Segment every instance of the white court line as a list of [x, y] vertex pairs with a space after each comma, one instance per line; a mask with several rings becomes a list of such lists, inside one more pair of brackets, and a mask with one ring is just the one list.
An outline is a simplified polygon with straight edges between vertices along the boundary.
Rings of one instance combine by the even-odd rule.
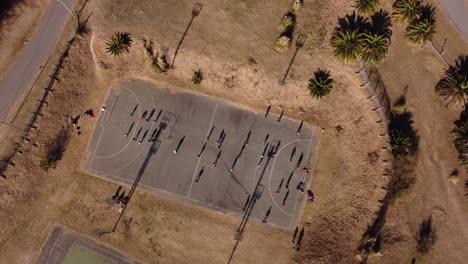
[[[287, 129], [292, 128], [290, 127], [295, 127], [295, 124], [293, 124], [293, 125], [285, 127], [281, 129], [280, 129], [270, 136], [268, 140], [267, 140], [263, 146], [264, 149], [266, 145], [272, 142], [276, 135], [282, 132]], [[252, 189], [253, 193], [255, 191], [256, 181], [256, 174], [259, 167], [258, 165], [255, 165], [255, 168], [252, 180]], [[263, 211], [261, 208], [262, 213], [266, 213], [266, 211]], [[263, 151], [263, 149], [260, 150]]]
[[119, 97], [118, 95], [113, 96], [115, 97], [115, 99], [111, 106], [111, 108], [109, 112], [109, 116], [107, 117], [106, 122], [107, 124], [107, 122], [111, 117], [115, 106]]
[[[296, 209], [297, 205], [298, 197], [300, 194], [300, 192], [297, 192], [295, 202], [293, 211], [293, 216], [292, 215], [291, 220], [289, 228], [291, 230], [294, 218], [294, 216]], [[309, 161], [307, 165], [308, 167], [310, 164], [310, 159], [311, 155], [310, 151], [312, 143], [312, 140], [315, 133], [315, 128], [314, 130], [313, 128], [312, 133], [310, 140], [309, 147], [307, 153], [307, 154], [309, 157]], [[307, 179], [305, 179], [304, 182], [307, 182]], [[307, 202], [306, 200], [305, 202]]]
[[[192, 187], [194, 182], [195, 176], [197, 172], [201, 158], [202, 155], [199, 156], [198, 161], [193, 175], [190, 187], [186, 198], [188, 198], [190, 195]], [[205, 138], [205, 143], [207, 140], [207, 138], [210, 132], [210, 129], [212, 125], [215, 115], [217, 111], [218, 103], [216, 103], [214, 111], [210, 122], [208, 128]]]
[[[82, 239], [82, 238], [77, 235], [75, 237], [76, 241], [77, 240], [83, 243], [83, 244], [87, 244], [95, 247], [101, 251], [113, 256], [121, 260], [131, 264], [135, 262], [134, 261], [130, 261], [104, 249], [101, 247], [111, 247], [106, 244], [101, 244], [97, 242], [95, 242], [91, 240], [90, 241]], [[109, 259], [109, 258], [100, 254], [94, 250], [90, 248], [83, 245], [80, 245], [96, 253], [97, 254]], [[116, 263], [115, 261], [111, 259], [111, 261], [115, 262]], [[115, 250], [118, 252], [118, 250], [114, 249]], [[125, 255], [123, 252], [122, 255]], [[129, 257], [127, 258], [132, 258], [130, 257]]]
[[[134, 158], [126, 163], [119, 167], [113, 167], [113, 169], [111, 170], [106, 171], [106, 173], [110, 173], [115, 171], [120, 170], [128, 166], [138, 159], [143, 152], [144, 151], [144, 147], [142, 147], [140, 151], [139, 151], [137, 155], [134, 155]], [[115, 156], [119, 154], [125, 150], [130, 144], [132, 140], [131, 138], [125, 147], [125, 148], [114, 154], [102, 157], [103, 156], [98, 156], [94, 155], [94, 158], [106, 158]], [[138, 104], [140, 103], [135, 94], [134, 94], [129, 90], [136, 98]], [[151, 124], [149, 131], [153, 130], [153, 124]], [[148, 144], [147, 140], [143, 145], [144, 146]], [[135, 134], [137, 129], [135, 129], [132, 136]], [[155, 108], [155, 105], [153, 101], [153, 105]], [[139, 114], [141, 114], [140, 110], [139, 109]], [[139, 123], [139, 121], [138, 120], [137, 127]], [[129, 89], [125, 88], [126, 89], [128, 90]]]
[[[88, 166], [89, 170], [94, 159], [95, 158], [106, 158], [104, 157], [96, 156], [96, 153], [101, 141], [101, 139], [104, 133], [105, 128], [101, 123], [102, 130], [98, 140], [96, 144], [96, 146], [92, 156], [88, 164]], [[126, 91], [127, 90], [134, 96], [137, 103], [140, 107], [140, 101], [139, 101], [137, 96], [129, 89], [125, 87]], [[135, 158], [118, 169], [121, 169], [127, 166], [136, 160], [139, 155], [138, 154]], [[116, 154], [120, 154], [120, 152], [122, 152], [128, 147], [132, 140], [130, 139], [126, 146], [120, 151]], [[136, 129], [138, 127], [139, 123], [139, 119], [138, 117], [136, 125]], [[140, 112], [141, 106], [140, 108], [139, 106], [138, 111], [139, 116], [141, 115], [141, 110]], [[137, 129], [133, 130], [132, 138], [136, 132]], [[109, 171], [111, 172], [117, 170], [117, 169], [116, 169]], [[140, 151], [140, 155], [141, 153], [143, 151]], [[115, 154], [111, 155], [109, 156], [115, 156], [113, 155]], [[102, 120], [101, 118], [101, 122], [102, 124]], [[105, 113], [107, 112], [102, 112]]]
[[112, 262], [113, 263], [117, 263], [117, 262], [105, 256], [100, 254], [89, 248], [83, 245], [81, 245], [75, 242], [73, 242], [69, 249], [65, 258], [64, 261], [65, 263], [68, 259], [69, 260], [70, 253], [73, 247], [73, 246], [77, 245], [76, 246], [86, 249], [85, 250], [91, 251], [91, 253], [102, 257]]
[[[47, 263], [48, 260], [55, 248], [58, 240], [60, 239], [63, 233], [64, 232], [61, 232], [54, 242], [53, 246], [49, 252], [49, 253], [44, 263]], [[53, 234], [53, 231], [52, 232]]]
[[[140, 122], [140, 120], [138, 117], [135, 125], [135, 129], [133, 129], [132, 133], [132, 137], [129, 137], [130, 141], [129, 139], [127, 143], [119, 152], [109, 155], [105, 156], [101, 156], [93, 155], [94, 158], [99, 158], [103, 159], [104, 158], [108, 158], [113, 157], [119, 154], [125, 150], [131, 143], [132, 139], [136, 132]], [[138, 98], [132, 91], [125, 87], [126, 91], [127, 89], [135, 99], [136, 100], [138, 105], [140, 105]], [[139, 117], [141, 113], [141, 112], [139, 107], [138, 111]], [[102, 132], [104, 131], [105, 127], [103, 127], [103, 131]]]
[[[149, 189], [156, 190], [158, 194], [164, 195], [165, 192], [167, 196], [175, 196], [181, 199], [182, 200], [188, 200], [205, 206], [214, 208], [220, 211], [227, 212], [231, 213], [240, 217], [242, 217], [244, 214], [239, 213], [220, 207], [210, 204], [191, 198], [181, 195], [162, 189], [161, 189], [141, 183], [137, 184], [140, 186], [140, 185], [145, 187]], [[100, 171], [92, 169], [88, 169], [95, 172], [99, 175], [105, 175], [111, 177], [116, 178], [129, 183], [133, 183], [133, 181], [117, 176], [110, 174], [103, 173]], [[274, 226], [281, 229], [285, 229], [288, 230], [288, 228], [286, 227], [274, 224], [268, 222], [267, 224]], [[261, 219], [253, 217], [249, 217], [252, 219], [256, 220], [260, 222], [262, 220]]]
[[271, 177], [273, 173], [274, 169], [274, 164], [275, 166], [276, 159], [279, 155], [280, 152], [287, 146], [293, 143], [303, 141], [308, 141], [310, 140], [306, 140], [302, 139], [303, 140], [295, 140], [287, 143], [287, 144], [280, 148], [280, 149], [278, 152], [278, 153], [273, 160], [273, 161], [269, 177], [269, 187], [268, 189], [271, 199], [277, 208], [278, 208], [284, 213], [292, 217], [294, 213], [294, 210], [292, 215], [282, 209], [276, 202], [271, 192]]
[[[295, 125], [290, 125], [292, 126], [288, 126], [281, 129], [276, 132], [269, 137], [269, 141], [268, 139], [266, 143], [265, 141], [264, 147], [267, 143], [271, 143], [276, 135], [282, 132], [287, 129], [292, 128], [290, 127], [295, 127]], [[252, 187], [253, 191], [255, 190], [256, 182], [255, 183], [256, 176], [256, 172], [258, 168], [257, 164], [256, 166], [255, 164], [256, 168], [254, 174], [254, 175], [252, 183]]]

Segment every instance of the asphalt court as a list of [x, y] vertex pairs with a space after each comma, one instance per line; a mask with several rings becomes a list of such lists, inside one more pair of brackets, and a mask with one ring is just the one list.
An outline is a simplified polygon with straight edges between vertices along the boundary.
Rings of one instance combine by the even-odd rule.
[[105, 245], [79, 235], [73, 231], [60, 225], [55, 225], [44, 246], [40, 255], [36, 261], [36, 264], [139, 264], [140, 262], [125, 255]]
[[[132, 184], [147, 154], [152, 143], [148, 141], [155, 130], [163, 122], [168, 125], [162, 130], [157, 142], [157, 151], [150, 161], [140, 181], [140, 185], [160, 193], [184, 199], [237, 214], [243, 214], [243, 208], [247, 199], [253, 192], [259, 180], [263, 191], [252, 210], [251, 219], [263, 220], [270, 207], [272, 207], [266, 223], [289, 229], [295, 225], [298, 212], [305, 200], [305, 194], [295, 189], [300, 180], [307, 182], [311, 176], [303, 173], [304, 166], [312, 169], [320, 133], [319, 129], [303, 125], [297, 135], [300, 123], [283, 118], [278, 122], [278, 116], [270, 114], [265, 118], [265, 113], [255, 113], [210, 97], [179, 91], [175, 92], [141, 80], [131, 80], [113, 88], [105, 104], [106, 111], [100, 113], [90, 146], [87, 169], [97, 174]], [[266, 148], [277, 150], [275, 157], [271, 158], [265, 168], [267, 159], [266, 155], [258, 167], [262, 154]], [[225, 135], [221, 144], [217, 144], [221, 134]], [[215, 168], [213, 165], [218, 155], [220, 155]], [[142, 121], [141, 117], [146, 110], [146, 116]], [[178, 152], [174, 152], [180, 142]], [[281, 184], [280, 193], [276, 192]]]

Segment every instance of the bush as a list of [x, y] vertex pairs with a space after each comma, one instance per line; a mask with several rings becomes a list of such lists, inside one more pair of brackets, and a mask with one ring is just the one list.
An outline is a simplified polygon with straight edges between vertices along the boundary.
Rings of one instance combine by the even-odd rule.
[[303, 0], [294, 0], [294, 1], [291, 8], [293, 12], [294, 11], [295, 12], [301, 9], [303, 4]]
[[294, 19], [293, 15], [292, 17], [289, 13], [284, 16], [284, 17], [280, 22], [280, 29], [283, 31], [287, 31], [292, 27], [293, 27], [295, 23]]
[[277, 39], [275, 47], [275, 50], [279, 51], [283, 51], [289, 49], [291, 42], [291, 38], [290, 38], [286, 36], [282, 36]]
[[408, 155], [409, 156], [402, 156], [394, 157], [393, 162], [393, 177], [394, 183], [392, 193], [392, 199], [395, 200], [403, 195], [416, 181], [415, 169], [416, 165], [417, 157], [412, 156]]
[[56, 168], [58, 161], [62, 159], [63, 155], [70, 140], [71, 134], [69, 130], [65, 128], [61, 128], [63, 129], [57, 134], [56, 138], [50, 140], [46, 146], [46, 154], [45, 158], [41, 161], [40, 166], [46, 173], [50, 169]]
[[169, 68], [169, 64], [165, 55], [161, 55], [163, 56], [157, 56], [153, 58], [152, 63], [153, 66], [158, 72], [163, 73], [167, 72]]
[[293, 35], [294, 30], [296, 23], [296, 15], [292, 12], [288, 12], [283, 18], [280, 22], [279, 26], [281, 30], [280, 37], [279, 36], [276, 42], [275, 49], [275, 50], [279, 51], [283, 51], [289, 49]]
[[199, 71], [194, 71], [192, 78], [192, 82], [195, 84], [200, 84], [202, 82], [203, 78], [203, 74], [201, 70], [197, 70]]

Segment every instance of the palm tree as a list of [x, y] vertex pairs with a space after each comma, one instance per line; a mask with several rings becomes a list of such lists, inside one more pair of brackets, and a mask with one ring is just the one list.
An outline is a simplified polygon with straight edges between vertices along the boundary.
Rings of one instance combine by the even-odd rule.
[[368, 16], [374, 13], [375, 10], [378, 5], [379, 5], [380, 1], [381, 0], [356, 0], [355, 3], [355, 8], [357, 9], [358, 13], [364, 15]]
[[407, 155], [411, 153], [414, 147], [414, 146], [413, 142], [409, 136], [405, 135], [402, 131], [398, 130], [391, 132], [390, 144], [391, 144], [392, 151], [392, 155], [395, 156], [402, 156]]
[[117, 56], [121, 55], [124, 51], [129, 52], [129, 48], [130, 48], [133, 41], [132, 41], [130, 33], [124, 32], [116, 32], [106, 44], [107, 46], [107, 52], [115, 56]]
[[427, 4], [421, 8], [421, 13], [420, 17], [412, 21], [406, 29], [406, 33], [405, 40], [411, 44], [422, 45], [432, 41], [433, 38], [436, 31], [435, 28], [436, 28], [435, 21], [436, 23], [435, 10], [431, 5]]
[[388, 51], [389, 46], [389, 42], [385, 35], [374, 33], [364, 33], [364, 38], [361, 55], [363, 60], [367, 65], [367, 63], [375, 65], [382, 63]]
[[331, 45], [334, 54], [337, 59], [345, 63], [349, 63], [360, 57], [364, 43], [364, 35], [360, 29], [348, 29], [336, 28], [331, 39]]
[[393, 8], [393, 12], [392, 14], [397, 23], [404, 24], [409, 24], [419, 16], [421, 9], [421, 1], [419, 0], [398, 0], [394, 3]]
[[468, 103], [468, 55], [460, 56], [456, 62], [455, 66], [450, 66], [445, 72], [445, 76], [438, 82], [436, 86], [436, 90], [440, 96], [442, 96], [451, 103], [463, 105]]
[[332, 84], [335, 81], [330, 77], [330, 72], [325, 70], [319, 69], [317, 69], [314, 73], [314, 78], [309, 80], [309, 83], [308, 88], [310, 92], [311, 95], [316, 98], [321, 98], [328, 95], [333, 87]]

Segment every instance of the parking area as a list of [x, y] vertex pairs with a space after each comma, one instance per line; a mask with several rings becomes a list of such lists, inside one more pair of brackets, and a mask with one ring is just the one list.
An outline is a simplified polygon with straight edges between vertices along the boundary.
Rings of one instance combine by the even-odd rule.
[[[297, 215], [305, 200], [306, 193], [295, 188], [300, 181], [309, 182], [311, 175], [304, 173], [304, 168], [312, 169], [320, 133], [319, 129], [270, 114], [265, 117], [265, 113], [256, 113], [210, 97], [158, 87], [152, 83], [140, 80], [131, 80], [113, 88], [106, 102], [105, 111], [100, 113], [90, 146], [87, 167], [92, 173], [131, 184], [135, 179], [152, 144], [152, 140], [157, 133], [157, 151], [148, 164], [139, 185], [162, 194], [192, 201], [213, 208], [241, 215], [248, 197], [252, 195], [257, 185], [263, 190], [252, 211], [250, 219], [265, 220], [269, 224], [289, 229], [295, 226]], [[267, 154], [270, 150], [274, 154], [269, 160]]]

